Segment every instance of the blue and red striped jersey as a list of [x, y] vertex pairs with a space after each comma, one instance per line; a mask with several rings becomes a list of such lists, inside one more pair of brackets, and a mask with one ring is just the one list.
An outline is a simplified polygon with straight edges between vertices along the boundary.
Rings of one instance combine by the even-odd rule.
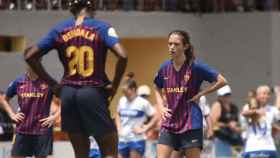
[[50, 50], [55, 49], [58, 51], [59, 58], [64, 68], [64, 73], [62, 81], [62, 85], [87, 86], [102, 86], [108, 83], [108, 79], [105, 70], [105, 62], [108, 48], [111, 48], [120, 41], [115, 30], [112, 26], [105, 22], [101, 21], [88, 17], [86, 17], [81, 25], [75, 25], [76, 19], [72, 18], [63, 22], [59, 24], [55, 27], [38, 43], [38, 47], [45, 53], [48, 53]]
[[202, 128], [203, 115], [197, 103], [188, 101], [200, 91], [200, 87], [203, 81], [213, 82], [217, 80], [218, 72], [212, 68], [198, 60], [194, 61], [190, 66], [186, 63], [181, 67], [179, 71], [176, 71], [173, 65], [172, 60], [168, 60], [162, 65], [155, 78], [154, 82], [158, 88], [163, 89], [167, 100], [168, 108], [171, 109], [172, 116], [164, 121], [162, 123], [162, 130], [166, 130], [175, 133], [182, 133], [187, 131], [191, 129], [198, 129]]
[[19, 112], [24, 113], [25, 117], [24, 121], [16, 125], [16, 132], [24, 134], [39, 135], [46, 134], [51, 130], [46, 127], [42, 127], [39, 120], [45, 118], [49, 116], [50, 108], [52, 97], [52, 93], [47, 84], [42, 79], [30, 80], [29, 77], [25, 74], [19, 77], [15, 80], [11, 82], [6, 92], [6, 96], [10, 98], [14, 97], [16, 95], [18, 100]]

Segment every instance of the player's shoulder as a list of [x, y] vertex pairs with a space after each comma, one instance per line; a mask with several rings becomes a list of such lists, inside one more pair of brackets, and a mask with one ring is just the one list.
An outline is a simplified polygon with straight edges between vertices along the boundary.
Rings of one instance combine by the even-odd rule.
[[85, 25], [96, 28], [97, 29], [107, 28], [111, 27], [111, 26], [108, 22], [101, 20], [93, 18], [87, 18], [84, 23]]
[[140, 103], [147, 104], [149, 104], [149, 101], [146, 99], [140, 96], [137, 96], [136, 101]]
[[192, 64], [192, 70], [199, 71], [207, 69], [210, 69], [209, 65], [204, 62], [203, 60], [199, 59], [195, 59]]
[[123, 105], [127, 102], [127, 98], [124, 96], [122, 96], [119, 100], [119, 105]]
[[163, 62], [160, 66], [160, 70], [164, 69], [171, 65], [172, 65], [172, 61], [171, 60], [167, 60]]
[[17, 75], [16, 79], [11, 81], [9, 85], [9, 86], [17, 84], [21, 82], [25, 82], [26, 80], [27, 79], [25, 74], [22, 74], [18, 76]]
[[70, 27], [74, 25], [75, 23], [75, 19], [73, 18], [69, 18], [56, 24], [53, 28], [55, 30], [60, 31], [68, 27]]
[[98, 19], [91, 19], [94, 23], [95, 21], [95, 24], [105, 27], [103, 26], [111, 26], [108, 22]]
[[27, 74], [22, 74], [18, 76], [17, 76], [15, 80], [17, 82], [23, 82], [27, 80], [28, 79], [26, 75]]
[[194, 68], [198, 68], [202, 67], [206, 65], [204, 61], [200, 59], [195, 59], [192, 64], [193, 69]]
[[273, 112], [278, 111], [278, 108], [275, 106], [270, 104], [266, 106], [266, 111], [269, 112]]

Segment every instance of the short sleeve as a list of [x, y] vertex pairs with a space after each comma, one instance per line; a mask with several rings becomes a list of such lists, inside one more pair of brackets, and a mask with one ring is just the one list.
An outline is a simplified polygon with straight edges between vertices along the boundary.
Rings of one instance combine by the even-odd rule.
[[107, 47], [112, 48], [115, 44], [119, 43], [120, 39], [119, 41], [119, 37], [115, 29], [111, 26], [104, 26], [104, 27], [101, 32], [105, 43]]
[[51, 50], [55, 48], [56, 39], [58, 35], [57, 31], [54, 29], [52, 29], [49, 33], [40, 40], [37, 45], [41, 51], [43, 51], [44, 54], [48, 53]]
[[159, 88], [163, 88], [164, 82], [164, 78], [162, 74], [161, 75], [161, 71], [159, 71], [156, 75], [154, 79], [154, 84]]
[[15, 80], [11, 82], [8, 87], [6, 92], [6, 96], [10, 98], [14, 97], [17, 93], [17, 84], [18, 84], [17, 80]]
[[145, 101], [144, 106], [144, 110], [148, 117], [150, 117], [154, 115], [155, 111], [155, 110], [152, 105], [151, 105], [149, 101]]
[[219, 74], [216, 70], [208, 66], [208, 65], [201, 62], [199, 62], [197, 63], [198, 75], [202, 81], [207, 81], [211, 83], [217, 81], [217, 78]]
[[273, 109], [273, 115], [274, 121], [279, 121], [280, 119], [280, 113], [277, 107], [273, 106], [272, 111]]

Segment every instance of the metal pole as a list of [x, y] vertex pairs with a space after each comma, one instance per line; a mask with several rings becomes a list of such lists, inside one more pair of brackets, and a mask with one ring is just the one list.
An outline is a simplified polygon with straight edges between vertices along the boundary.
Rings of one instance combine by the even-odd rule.
[[21, 1], [20, 0], [16, 0], [17, 6], [17, 10], [21, 10]]
[[52, 0], [47, 0], [47, 10], [51, 10], [51, 6]]
[[36, 1], [37, 0], [32, 0], [32, 6], [31, 10], [35, 10], [36, 8], [35, 9]]
[[100, 7], [96, 8], [102, 10], [103, 8], [103, 0], [99, 0], [99, 6]]
[[162, 10], [165, 10], [166, 9], [166, 5], [165, 7], [166, 3], [166, 0], [162, 0]]
[[63, 9], [60, 7], [62, 6], [61, 3], [62, 3], [61, 0], [58, 0], [57, 4], [58, 2], [58, 10], [59, 10]]

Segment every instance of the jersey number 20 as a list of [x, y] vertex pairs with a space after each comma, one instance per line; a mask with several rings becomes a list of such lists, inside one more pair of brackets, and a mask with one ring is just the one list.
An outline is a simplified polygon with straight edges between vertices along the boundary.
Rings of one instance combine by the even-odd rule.
[[69, 74], [70, 76], [78, 74], [84, 77], [87, 77], [91, 76], [94, 72], [94, 52], [92, 48], [88, 46], [84, 46], [78, 47], [74, 46], [71, 46], [66, 49], [66, 56], [71, 59], [68, 64]]

